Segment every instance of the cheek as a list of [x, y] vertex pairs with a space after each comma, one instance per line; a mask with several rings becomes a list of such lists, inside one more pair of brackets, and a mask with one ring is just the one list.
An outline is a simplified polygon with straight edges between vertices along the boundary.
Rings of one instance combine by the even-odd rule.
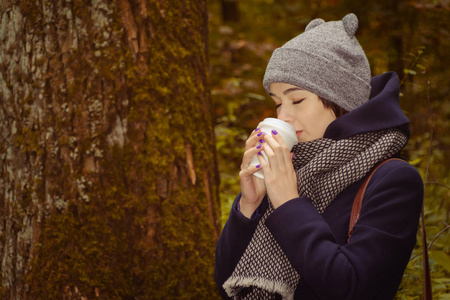
[[329, 110], [321, 109], [317, 109], [317, 106], [316, 109], [313, 109], [303, 116], [303, 123], [310, 136], [310, 139], [315, 139], [322, 138], [329, 124], [336, 118], [331, 114]]
[[330, 110], [324, 110], [317, 116], [318, 124], [318, 128], [320, 128], [322, 135], [322, 137], [325, 132], [330, 123], [332, 122], [336, 119]]

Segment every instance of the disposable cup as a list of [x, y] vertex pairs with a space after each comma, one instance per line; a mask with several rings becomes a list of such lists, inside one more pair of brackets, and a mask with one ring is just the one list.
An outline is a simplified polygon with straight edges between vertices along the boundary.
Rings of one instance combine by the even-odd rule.
[[[267, 118], [260, 122], [259, 125], [256, 127], [261, 129], [261, 131], [267, 134], [271, 134], [272, 130], [276, 130], [277, 133], [280, 134], [283, 139], [289, 148], [291, 150], [295, 144], [299, 143], [298, 142], [295, 128], [287, 122], [274, 118]], [[255, 166], [260, 164], [256, 154], [250, 162], [250, 166]], [[262, 169], [252, 174], [259, 178], [263, 179], [264, 177]], [[266, 160], [268, 163], [268, 159], [264, 151], [260, 151]]]

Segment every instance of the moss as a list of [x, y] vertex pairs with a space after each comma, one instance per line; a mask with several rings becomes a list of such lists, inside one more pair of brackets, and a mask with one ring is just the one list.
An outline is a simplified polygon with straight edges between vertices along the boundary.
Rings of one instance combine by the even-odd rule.
[[[68, 147], [73, 152], [84, 153], [96, 145], [104, 154], [102, 159], [98, 159], [98, 173], [85, 173], [82, 168], [83, 157], [73, 158], [69, 163], [55, 159], [47, 161], [45, 175], [54, 180], [51, 194], [67, 201], [67, 208], [53, 211], [45, 220], [27, 280], [33, 299], [60, 299], [63, 294], [77, 289], [88, 298], [119, 299], [211, 299], [216, 292], [213, 276], [214, 254], [214, 225], [210, 221], [203, 179], [204, 174], [214, 182], [214, 144], [205, 78], [206, 60], [199, 27], [203, 26], [203, 11], [199, 11], [193, 1], [150, 1], [148, 7], [150, 18], [135, 19], [140, 28], [152, 26], [155, 35], [148, 41], [149, 51], [144, 56], [148, 70], [144, 71], [137, 68], [133, 55], [124, 48], [109, 46], [102, 49], [99, 57], [89, 55], [92, 48], [80, 41], [87, 48], [72, 52], [66, 57], [68, 66], [77, 77], [67, 85], [67, 95], [57, 93], [56, 88], [61, 83], [54, 77], [48, 86], [48, 95], [55, 95], [53, 103], [69, 102], [71, 127], [55, 116], [47, 121], [55, 130], [54, 138], [59, 147]], [[127, 119], [127, 142], [122, 146], [107, 144], [108, 124], [101, 124], [107, 120], [111, 123], [118, 114]], [[97, 98], [100, 90], [104, 99], [115, 99], [104, 103], [104, 118], [99, 114], [86, 115], [90, 99]], [[187, 179], [186, 145], [191, 145], [197, 181], [195, 186]], [[112, 37], [122, 40], [121, 20], [117, 8], [111, 18]], [[74, 15], [89, 23], [85, 10], [78, 1], [74, 6]], [[20, 134], [19, 144], [33, 134], [24, 129]], [[100, 121], [95, 133], [86, 130], [95, 121]], [[194, 23], [186, 27], [180, 25], [187, 17]], [[77, 136], [77, 143], [71, 143], [68, 136]], [[98, 39], [103, 35], [88, 32]], [[55, 73], [62, 67], [55, 63]], [[126, 106], [121, 106], [124, 100], [130, 103]], [[121, 86], [122, 77], [126, 86]], [[90, 200], [85, 202], [83, 195]], [[166, 15], [159, 14], [162, 9]], [[92, 71], [97, 67], [98, 73]]]

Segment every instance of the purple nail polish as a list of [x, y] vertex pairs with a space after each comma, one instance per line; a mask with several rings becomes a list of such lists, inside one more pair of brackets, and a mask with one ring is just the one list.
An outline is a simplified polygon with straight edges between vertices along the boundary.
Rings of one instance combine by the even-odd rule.
[[255, 166], [257, 169], [261, 167], [259, 163], [258, 165]]
[[264, 133], [262, 132], [261, 132], [256, 135], [259, 136], [260, 136]]
[[262, 153], [260, 152], [258, 152], [258, 155], [262, 155]]
[[256, 127], [255, 132], [259, 130], [259, 128], [257, 128]]
[[276, 135], [278, 134], [276, 130], [274, 129], [273, 128], [272, 132], [275, 136]]
[[263, 146], [261, 145], [259, 145], [255, 148], [259, 149]]
[[259, 140], [260, 143], [264, 143], [264, 140], [262, 139]]

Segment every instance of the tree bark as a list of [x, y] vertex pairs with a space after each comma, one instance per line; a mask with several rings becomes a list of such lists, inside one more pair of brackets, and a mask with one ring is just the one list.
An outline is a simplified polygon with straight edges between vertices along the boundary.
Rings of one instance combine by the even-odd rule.
[[206, 1], [126, 0], [94, 0], [90, 1], [62, 0], [13, 1], [0, 0], [0, 221], [1, 295], [6, 299], [212, 299], [216, 290], [213, 279], [214, 246], [220, 230], [219, 217], [218, 178], [216, 170], [214, 136], [208, 83]]
[[239, 22], [240, 18], [240, 16], [238, 4], [238, 0], [221, 0], [222, 18], [224, 22]]

